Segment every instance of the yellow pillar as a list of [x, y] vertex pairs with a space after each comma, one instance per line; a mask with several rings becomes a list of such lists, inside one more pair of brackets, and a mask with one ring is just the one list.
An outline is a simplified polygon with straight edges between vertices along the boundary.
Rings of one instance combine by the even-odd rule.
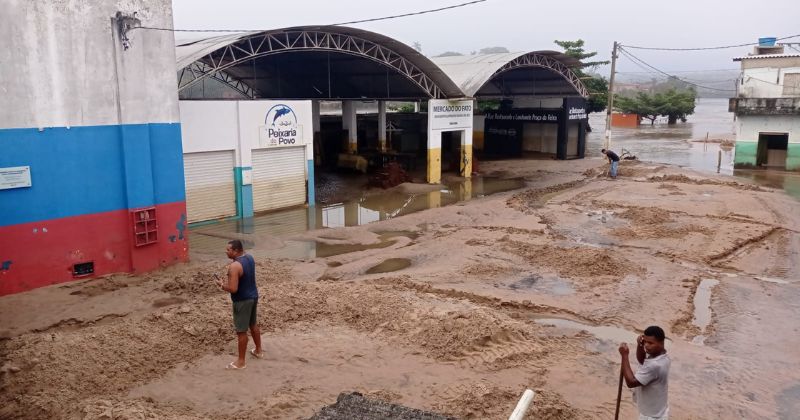
[[466, 144], [462, 146], [462, 158], [460, 164], [460, 170], [464, 177], [469, 178], [471, 177], [472, 169], [472, 159], [473, 157], [472, 144]]
[[433, 184], [440, 183], [441, 179], [441, 132], [437, 131], [429, 131], [427, 158], [427, 182]]

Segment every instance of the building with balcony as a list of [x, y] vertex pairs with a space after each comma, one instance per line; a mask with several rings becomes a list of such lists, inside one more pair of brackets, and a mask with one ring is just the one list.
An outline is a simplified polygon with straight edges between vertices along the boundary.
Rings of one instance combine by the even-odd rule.
[[737, 96], [730, 99], [729, 111], [735, 113], [737, 138], [734, 164], [734, 168], [769, 168], [800, 171], [800, 52], [786, 53], [782, 45], [774, 45], [774, 37], [754, 48], [754, 53], [747, 56], [733, 58], [741, 64], [741, 73], [737, 81]]

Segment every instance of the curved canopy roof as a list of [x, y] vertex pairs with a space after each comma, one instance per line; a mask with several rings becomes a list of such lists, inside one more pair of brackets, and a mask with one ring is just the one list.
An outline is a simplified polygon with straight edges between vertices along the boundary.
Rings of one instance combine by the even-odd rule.
[[459, 86], [465, 96], [472, 97], [550, 96], [588, 96], [588, 92], [583, 84], [571, 69], [579, 65], [581, 61], [557, 51], [543, 50], [539, 51], [439, 57], [431, 59]]
[[[233, 97], [303, 99], [419, 99], [437, 98], [541, 96], [588, 96], [588, 91], [570, 68], [579, 65], [580, 61], [559, 52], [545, 50], [539, 51], [428, 58], [407, 45], [386, 36], [365, 30], [340, 26], [304, 26], [272, 30], [247, 32], [176, 42], [176, 57], [181, 98], [223, 99]], [[205, 79], [217, 81], [206, 86]]]
[[412, 48], [396, 40], [370, 31], [340, 26], [305, 26], [273, 30], [232, 34], [179, 43], [175, 46], [179, 77], [179, 89], [182, 93], [205, 78], [210, 77], [249, 97], [270, 97], [318, 99], [445, 98], [463, 97], [463, 93], [449, 77], [429, 59]]

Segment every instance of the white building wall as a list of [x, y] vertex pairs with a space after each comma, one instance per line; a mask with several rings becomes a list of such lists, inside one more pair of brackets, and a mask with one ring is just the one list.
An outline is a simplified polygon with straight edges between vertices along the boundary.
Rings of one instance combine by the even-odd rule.
[[260, 133], [265, 125], [265, 117], [270, 108], [278, 104], [285, 104], [294, 111], [298, 119], [300, 141], [296, 145], [305, 147], [305, 160], [313, 160], [313, 130], [311, 101], [189, 101], [180, 101], [184, 153], [226, 150], [236, 150], [236, 166], [243, 167], [252, 166], [252, 150], [261, 148], [260, 141]]
[[789, 143], [800, 143], [800, 119], [796, 116], [739, 116], [737, 128], [737, 142], [757, 142], [759, 137], [759, 133], [789, 133], [788, 139]]
[[188, 153], [229, 150], [236, 150], [238, 141], [238, 103], [234, 101], [180, 101], [180, 108], [183, 151]]
[[136, 15], [142, 26], [172, 28], [172, 9], [170, 0], [104, 0], [38, 1], [3, 1], [0, 23], [0, 89], [0, 128], [58, 127], [169, 122], [178, 122], [178, 106], [174, 40], [172, 32], [135, 29], [129, 33], [131, 48], [124, 51], [119, 46], [111, 20], [118, 11]]
[[743, 69], [740, 84], [738, 87], [738, 97], [763, 98], [773, 98], [786, 97], [789, 95], [783, 95], [783, 86], [786, 73], [800, 73], [800, 67], [787, 67], [783, 68], [771, 67], [760, 67], [758, 68], [749, 68]]

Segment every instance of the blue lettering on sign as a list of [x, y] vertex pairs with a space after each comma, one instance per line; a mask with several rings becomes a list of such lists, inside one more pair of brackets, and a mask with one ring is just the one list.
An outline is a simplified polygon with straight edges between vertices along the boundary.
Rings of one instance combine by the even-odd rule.
[[267, 135], [269, 141], [268, 146], [292, 145], [297, 143], [298, 129], [297, 118], [290, 106], [283, 104], [279, 104], [274, 106], [268, 111], [265, 119]]

